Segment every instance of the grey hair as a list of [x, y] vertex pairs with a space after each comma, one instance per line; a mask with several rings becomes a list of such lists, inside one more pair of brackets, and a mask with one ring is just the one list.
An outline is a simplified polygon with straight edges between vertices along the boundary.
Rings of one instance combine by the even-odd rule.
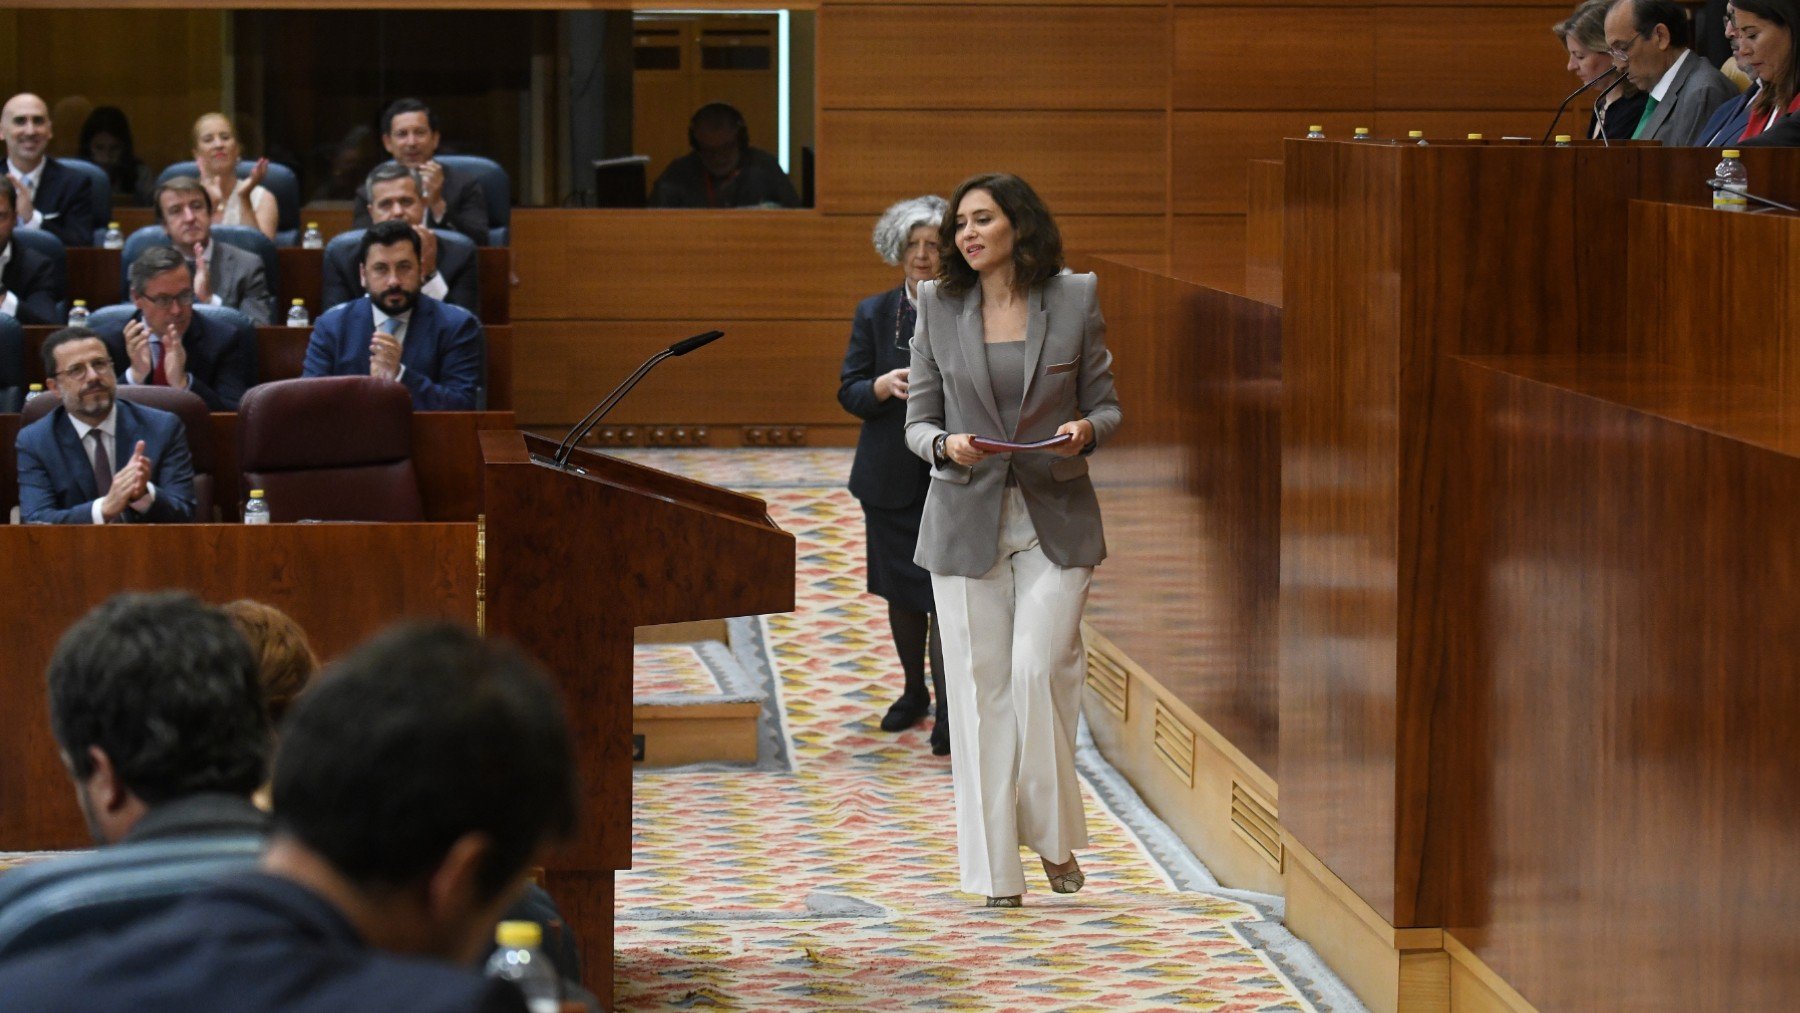
[[947, 201], [935, 195], [925, 195], [896, 202], [885, 211], [875, 226], [872, 237], [874, 247], [886, 263], [898, 266], [912, 229], [921, 226], [928, 226], [935, 230], [941, 226], [948, 209]]
[[393, 160], [389, 160], [377, 165], [366, 177], [364, 187], [364, 195], [372, 202], [373, 198], [373, 187], [378, 183], [401, 179], [411, 179], [418, 193], [423, 197], [424, 189], [422, 179], [417, 171]]

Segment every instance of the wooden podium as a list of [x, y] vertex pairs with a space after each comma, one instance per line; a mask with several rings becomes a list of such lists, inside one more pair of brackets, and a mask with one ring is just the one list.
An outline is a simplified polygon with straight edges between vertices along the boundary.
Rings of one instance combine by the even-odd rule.
[[613, 986], [613, 872], [630, 867], [632, 775], [631, 706], [634, 627], [682, 621], [792, 611], [794, 604], [795, 539], [769, 521], [763, 501], [603, 455], [577, 450], [564, 470], [533, 460], [532, 454], [553, 455], [555, 443], [526, 433], [489, 431], [481, 434], [486, 504], [486, 631], [515, 641], [538, 659], [556, 679], [569, 714], [580, 781], [580, 811], [575, 835], [546, 862], [546, 884], [579, 939], [588, 987], [605, 999]]

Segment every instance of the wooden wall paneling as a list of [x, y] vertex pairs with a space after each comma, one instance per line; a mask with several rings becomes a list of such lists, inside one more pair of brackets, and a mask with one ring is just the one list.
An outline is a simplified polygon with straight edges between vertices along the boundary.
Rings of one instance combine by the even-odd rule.
[[841, 320], [805, 321], [741, 321], [723, 320], [530, 322], [516, 325], [519, 340], [535, 360], [559, 363], [555, 370], [521, 372], [514, 383], [520, 421], [527, 425], [566, 423], [580, 418], [611, 386], [659, 349], [685, 337], [716, 327], [727, 335], [699, 352], [658, 366], [608, 418], [610, 424], [691, 423], [718, 425], [760, 421], [789, 424], [856, 423], [836, 402], [839, 370], [849, 337], [851, 317], [858, 299], [881, 290], [873, 288], [846, 296]]
[[1042, 111], [1005, 112], [828, 110], [821, 116], [819, 167], [819, 207], [826, 212], [877, 214], [900, 196], [937, 189], [948, 193], [966, 176], [1002, 168], [1026, 178], [1056, 213], [1150, 214], [1164, 211], [1168, 170], [1167, 120], [1164, 112]]
[[1375, 102], [1380, 109], [1447, 109], [1451, 110], [1543, 108], [1544, 123], [1573, 85], [1565, 69], [1567, 57], [1548, 27], [1569, 15], [1568, 5], [1518, 6], [1450, 7], [1423, 13], [1412, 7], [1379, 7], [1375, 9]]
[[[1477, 847], [1474, 864], [1456, 865], [1447, 927], [1477, 956], [1540, 1009], [1751, 1009], [1783, 1007], [1800, 987], [1800, 975], [1781, 914], [1800, 899], [1800, 875], [1792, 850], [1800, 752], [1790, 731], [1800, 706], [1791, 660], [1800, 643], [1792, 504], [1800, 494], [1800, 431], [1791, 399], [1757, 386], [1657, 366], [1479, 359], [1448, 362], [1449, 381], [1467, 389], [1464, 425], [1446, 431], [1444, 541], [1464, 545], [1471, 578], [1446, 587], [1441, 607], [1481, 634], [1445, 648], [1444, 663], [1458, 674], [1432, 719], [1432, 739], [1442, 745], [1432, 797]], [[1666, 939], [1682, 938], [1683, 959], [1669, 960]]]
[[[1327, 110], [1354, 111], [1374, 108], [1374, 8], [1348, 5], [1340, 9], [1311, 7], [1177, 7], [1174, 19], [1173, 109], [1181, 110], [1273, 110]], [[1283, 68], [1306, 68], [1303, 72], [1271, 72], [1269, 45], [1279, 44]]]
[[[1071, 256], [1139, 257], [1154, 260], [1166, 259], [1170, 235], [1168, 219], [1160, 213], [1152, 215], [1100, 215], [1064, 214], [1052, 206], [1064, 243], [1065, 254]], [[947, 199], [952, 192], [946, 192], [942, 195]]]
[[9, 629], [0, 682], [9, 704], [0, 714], [0, 850], [90, 847], [90, 840], [48, 726], [44, 673], [59, 637], [70, 624], [112, 594], [120, 590], [187, 589], [214, 603], [248, 596], [278, 607], [299, 621], [322, 658], [332, 659], [401, 617], [442, 618], [474, 623], [476, 583], [475, 524], [210, 525], [0, 526], [0, 557], [8, 574], [81, 573], [82, 580], [8, 581], [0, 596]]
[[1249, 163], [1247, 175], [1248, 209], [1245, 224], [1245, 294], [1251, 298], [1277, 306], [1281, 306], [1281, 287], [1284, 187], [1282, 162], [1276, 160], [1254, 160]]
[[[1167, 7], [1051, 6], [1007, 9], [1002, 16], [980, 6], [883, 6], [827, 7], [821, 17], [820, 93], [826, 109], [1115, 110], [1162, 110], [1167, 102], [1166, 74], [1157, 58], [1167, 45], [1169, 16]], [[921, 53], [933, 49], [959, 53], [964, 45], [981, 47], [981, 59], [921, 59]], [[887, 138], [886, 148], [900, 148], [910, 143], [931, 149], [939, 147], [927, 136]]]
[[513, 216], [515, 271], [521, 282], [514, 292], [514, 322], [553, 320], [743, 320], [848, 319], [857, 298], [893, 285], [894, 269], [882, 263], [869, 245], [875, 215], [844, 217], [793, 211], [676, 212], [520, 209]]
[[[1405, 139], [1412, 130], [1423, 130], [1428, 141], [1440, 143], [1462, 143], [1469, 133], [1481, 133], [1486, 140], [1494, 141], [1506, 136], [1529, 137], [1535, 143], [1549, 124], [1560, 96], [1545, 108], [1457, 110], [1427, 109], [1379, 110], [1374, 115], [1374, 133], [1381, 138]], [[1580, 134], [1585, 128], [1586, 113], [1567, 112], [1561, 121], [1557, 132]]]
[[1168, 273], [1177, 278], [1235, 294], [1245, 294], [1245, 218], [1240, 215], [1178, 215], [1174, 217]]
[[1110, 557], [1097, 571], [1088, 621], [1112, 641], [1129, 646], [1130, 659], [1264, 771], [1273, 775], [1277, 761], [1276, 593], [1278, 582], [1280, 315], [1272, 306], [1102, 259], [1081, 258], [1075, 267], [1097, 271], [1120, 397], [1130, 424], [1093, 461], [1105, 513]]
[[1369, 112], [1345, 113], [1292, 112], [1288, 113], [1178, 111], [1173, 114], [1171, 162], [1173, 209], [1176, 214], [1243, 214], [1246, 210], [1245, 174], [1248, 162], [1257, 159], [1279, 159], [1286, 139], [1304, 138], [1310, 125], [1323, 126], [1329, 140], [1348, 140], [1356, 127], [1372, 126], [1375, 116]]

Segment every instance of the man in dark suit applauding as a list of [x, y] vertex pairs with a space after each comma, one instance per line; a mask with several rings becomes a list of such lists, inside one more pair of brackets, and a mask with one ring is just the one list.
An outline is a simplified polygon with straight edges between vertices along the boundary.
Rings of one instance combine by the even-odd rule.
[[68, 246], [92, 246], [98, 222], [93, 219], [89, 179], [46, 154], [53, 133], [48, 108], [41, 98], [28, 92], [12, 96], [0, 110], [0, 133], [7, 150], [6, 172], [18, 189], [15, 209], [20, 227], [43, 228], [55, 234]]
[[[381, 114], [382, 144], [393, 160], [419, 173], [425, 205], [424, 225], [460, 232], [478, 246], [488, 245], [489, 224], [486, 196], [480, 182], [466, 174], [449, 169], [436, 160], [440, 139], [438, 119], [428, 106], [416, 98], [402, 98], [390, 104]], [[382, 219], [370, 211], [375, 199], [366, 188], [357, 195], [353, 224], [363, 228]]]
[[421, 294], [420, 239], [414, 227], [402, 221], [387, 221], [364, 231], [356, 255], [365, 296], [333, 308], [318, 319], [305, 355], [304, 376], [367, 375], [399, 381], [410, 390], [415, 408], [426, 410], [473, 410], [483, 371], [485, 342], [479, 321], [467, 311]]
[[86, 328], [67, 328], [50, 335], [41, 346], [45, 375], [63, 404], [48, 415], [19, 432], [16, 442], [21, 517], [27, 523], [186, 522], [194, 517], [193, 469], [184, 429], [176, 415], [117, 399], [112, 360], [99, 336]]
[[212, 234], [212, 204], [210, 195], [196, 177], [176, 175], [158, 186], [153, 196], [158, 215], [175, 249], [183, 255], [192, 273], [195, 296], [198, 303], [237, 309], [259, 324], [274, 324], [275, 301], [261, 257], [225, 242], [214, 242]]
[[[394, 160], [380, 164], [369, 173], [363, 191], [371, 196], [370, 207], [375, 222], [402, 221], [412, 226], [421, 243], [422, 294], [462, 307], [473, 313], [479, 313], [477, 248], [457, 232], [437, 232], [425, 226], [426, 208], [419, 173]], [[356, 247], [349, 239], [356, 233], [348, 233], [327, 246], [323, 271], [323, 306], [329, 308], [359, 297], [363, 292], [358, 265], [354, 257]]]
[[63, 294], [57, 290], [54, 265], [50, 259], [13, 241], [16, 205], [16, 185], [9, 176], [0, 175], [0, 315], [10, 316], [25, 324], [54, 325], [62, 322], [58, 304]]
[[127, 384], [155, 384], [187, 389], [201, 397], [213, 411], [235, 411], [245, 390], [254, 383], [254, 364], [232, 325], [196, 313], [193, 277], [186, 260], [176, 249], [158, 246], [148, 250], [132, 263], [129, 273], [130, 287], [138, 312], [119, 331], [102, 334]]

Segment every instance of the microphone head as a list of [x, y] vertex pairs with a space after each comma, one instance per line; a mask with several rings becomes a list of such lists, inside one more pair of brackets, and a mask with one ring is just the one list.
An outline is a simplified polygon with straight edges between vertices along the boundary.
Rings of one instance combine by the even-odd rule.
[[680, 341], [670, 346], [668, 352], [674, 356], [682, 356], [724, 336], [724, 332], [720, 330], [712, 330]]

